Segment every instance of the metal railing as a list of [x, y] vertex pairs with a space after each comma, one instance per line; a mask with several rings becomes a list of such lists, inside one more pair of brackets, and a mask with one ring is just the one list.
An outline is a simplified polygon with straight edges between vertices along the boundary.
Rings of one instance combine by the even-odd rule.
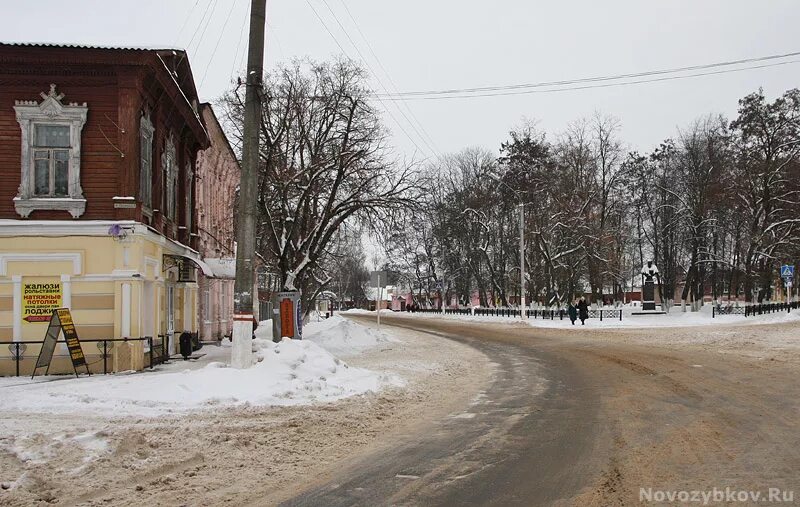
[[588, 313], [589, 318], [597, 318], [601, 321], [610, 319], [622, 321], [623, 319], [623, 309], [590, 309]]
[[[516, 308], [496, 307], [481, 307], [472, 309], [468, 308], [448, 308], [444, 310], [432, 308], [407, 308], [406, 312], [415, 313], [423, 313], [453, 315], [470, 315], [488, 317], [520, 317], [520, 309]], [[566, 308], [540, 308], [538, 309], [526, 309], [526, 317], [535, 319], [556, 320], [564, 320], [568, 315]], [[613, 319], [623, 321], [623, 310], [618, 308], [613, 309], [589, 309], [588, 314], [588, 319], [599, 319], [600, 321]]]
[[712, 305], [712, 319], [719, 315], [742, 315], [745, 317], [786, 312], [789, 313], [800, 308], [800, 302], [795, 301], [790, 303], [767, 303], [736, 305]]
[[745, 306], [745, 317], [758, 315], [778, 313], [779, 312], [784, 312], [790, 313], [793, 309], [797, 310], [800, 306], [800, 303], [796, 302], [790, 303], [768, 303]]
[[[149, 368], [153, 369], [155, 365], [165, 361], [164, 357], [167, 351], [162, 339], [161, 349], [162, 349], [160, 356], [155, 355], [155, 344], [152, 337], [143, 337], [141, 338], [94, 339], [82, 339], [80, 344], [92, 343], [96, 343], [99, 352], [102, 356], [103, 366], [103, 374], [108, 374], [108, 359], [116, 343], [121, 342], [147, 342], [149, 346], [148, 354], [150, 361]], [[24, 355], [25, 351], [29, 345], [40, 345], [44, 344], [44, 340], [38, 340], [34, 341], [20, 341], [16, 342], [2, 341], [0, 345], [7, 345], [12, 358], [15, 362], [15, 376], [20, 377], [20, 364], [25, 359]], [[67, 343], [62, 340], [56, 343]], [[156, 359], [160, 359], [157, 364]]]

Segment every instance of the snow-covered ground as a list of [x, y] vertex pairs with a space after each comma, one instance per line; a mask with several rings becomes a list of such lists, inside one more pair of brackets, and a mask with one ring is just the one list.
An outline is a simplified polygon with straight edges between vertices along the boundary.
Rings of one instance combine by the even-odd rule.
[[[774, 313], [754, 316], [746, 318], [742, 315], [728, 315], [712, 317], [710, 305], [697, 312], [682, 312], [675, 307], [669, 315], [634, 316], [626, 312], [621, 322], [617, 319], [589, 319], [583, 327], [579, 321], [573, 326], [569, 320], [529, 319], [523, 323], [520, 318], [492, 317], [476, 317], [465, 315], [449, 315], [382, 311], [380, 315], [411, 319], [440, 319], [509, 325], [524, 328], [530, 326], [541, 330], [541, 335], [566, 340], [583, 340], [621, 342], [686, 350], [693, 348], [704, 351], [774, 360], [800, 362], [800, 311]], [[376, 317], [375, 312], [353, 310], [346, 313]]]
[[[253, 505], [275, 505], [279, 500], [265, 500], [263, 496], [277, 492], [299, 476], [320, 473], [382, 439], [398, 438], [405, 425], [461, 412], [489, 383], [495, 368], [486, 356], [469, 346], [433, 336], [396, 328], [379, 332], [368, 323], [363, 325], [338, 316], [305, 326], [304, 341], [273, 344], [269, 341], [270, 322], [261, 323], [255, 343], [261, 363], [247, 371], [226, 368], [231, 346], [206, 346], [199, 352], [208, 354], [197, 362], [174, 361], [149, 372], [75, 378], [0, 378], [0, 505], [19, 506], [58, 505], [221, 505], [250, 497]], [[252, 499], [252, 486], [258, 485], [259, 500]]]
[[[712, 318], [712, 308], [708, 304], [698, 312], [682, 312], [680, 307], [674, 307], [670, 313], [662, 315], [632, 315], [630, 309], [623, 310], [623, 319], [620, 321], [618, 316], [613, 318], [606, 317], [602, 322], [599, 318], [588, 319], [583, 327], [597, 329], [637, 328], [690, 327], [703, 326], [756, 325], [788, 323], [800, 323], [800, 310], [791, 313], [783, 312], [745, 317], [741, 315], [718, 315]], [[394, 312], [390, 310], [382, 310], [381, 315], [415, 318], [424, 318], [458, 320], [478, 322], [522, 322], [519, 317], [473, 316], [469, 315], [443, 315], [439, 313], [420, 313]], [[565, 314], [562, 321], [557, 314], [554, 319], [530, 318], [525, 321], [528, 326], [543, 328], [572, 328], [581, 326], [580, 319], [573, 325]], [[349, 310], [343, 313], [356, 314], [369, 314], [375, 316], [375, 312], [370, 312], [363, 310]]]
[[367, 392], [376, 392], [388, 386], [402, 386], [403, 380], [396, 375], [350, 366], [338, 357], [351, 357], [391, 340], [388, 336], [355, 323], [340, 316], [336, 316], [326, 321], [310, 323], [305, 330], [305, 340], [285, 340], [277, 344], [271, 341], [271, 321], [260, 323], [253, 345], [256, 364], [246, 371], [229, 368], [230, 342], [225, 340], [221, 346], [205, 346], [198, 352], [207, 354], [198, 361], [177, 361], [158, 367], [158, 371], [132, 372], [105, 376], [99, 375], [77, 379], [70, 377], [38, 377], [33, 381], [27, 378], [0, 378], [0, 411], [19, 411], [49, 413], [90, 412], [94, 414], [154, 416], [161, 414], [228, 406], [287, 406], [332, 401]]

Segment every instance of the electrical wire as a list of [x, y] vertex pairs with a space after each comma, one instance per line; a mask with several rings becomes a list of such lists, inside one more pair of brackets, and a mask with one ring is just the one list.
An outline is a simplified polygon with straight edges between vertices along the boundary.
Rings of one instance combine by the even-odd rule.
[[722, 67], [739, 65], [800, 56], [800, 51], [788, 53], [706, 64], [633, 73], [575, 79], [571, 80], [505, 85], [469, 88], [438, 90], [402, 92], [396, 94], [409, 96], [424, 95], [442, 95], [500, 91], [577, 84], [582, 83], [615, 80], [694, 71]]
[[597, 84], [557, 88], [527, 90], [492, 93], [452, 95], [438, 96], [423, 96], [381, 97], [380, 100], [442, 100], [475, 98], [509, 96], [535, 94], [552, 93], [600, 88], [605, 88], [625, 86], [648, 83], [686, 79], [705, 76], [726, 74], [731, 73], [800, 63], [800, 60], [791, 60], [791, 61], [738, 68], [676, 76], [670, 76], [658, 78], [612, 83]]
[[187, 51], [194, 41], [202, 26], [209, 12], [211, 5], [215, 0], [209, 0], [203, 12], [203, 14], [199, 23], [195, 29], [189, 42], [185, 47]]
[[183, 32], [189, 24], [189, 20], [192, 19], [192, 15], [200, 2], [200, 0], [195, 0], [194, 4], [190, 10], [189, 8], [189, 14], [186, 15], [186, 19], [184, 20], [180, 30], [178, 30], [178, 34], [175, 38], [175, 42], [172, 43], [173, 46], [177, 46]]
[[197, 6], [200, 2], [200, 0], [196, 0], [189, 13], [186, 17], [185, 20], [178, 33], [173, 44], [173, 47], [177, 45], [184, 30], [187, 27], [192, 15], [194, 12]]
[[[369, 70], [375, 78], [382, 89], [387, 93], [389, 92], [380, 77], [371, 66], [360, 50], [357, 45], [339, 19], [326, 0], [321, 0], [329, 11], [336, 22]], [[426, 146], [430, 153], [434, 155], [438, 158], [442, 158], [431, 146], [416, 126], [409, 118], [401, 108], [395, 104], [398, 111]]]
[[198, 39], [194, 51], [198, 52], [204, 38], [206, 32], [212, 20], [217, 7], [219, 3], [218, 0], [213, 0], [213, 7], [204, 27]]
[[203, 76], [199, 85], [202, 86], [207, 76], [208, 72], [216, 54], [222, 39], [225, 33], [225, 30], [229, 22], [233, 12], [239, 0], [231, 0], [231, 7], [223, 25], [211, 56], [208, 63], [205, 68]]
[[[400, 94], [399, 89], [379, 57], [378, 57], [371, 44], [364, 33], [344, 0], [339, 0], [359, 34], [366, 44], [371, 54], [389, 81], [395, 94]], [[406, 101], [401, 102], [420, 128], [428, 142], [429, 140], [434, 151], [440, 159], [438, 147], [433, 139], [424, 127]]]
[[[232, 64], [231, 74], [232, 76], [236, 74], [236, 70], [237, 64], [240, 60], [239, 59], [240, 51], [244, 37], [246, 31], [247, 23], [250, 17], [250, 4], [248, 3], [244, 19], [242, 25], [239, 40]], [[243, 55], [247, 52], [245, 51], [241, 54]], [[241, 62], [239, 67], [241, 70]]]
[[[332, 32], [316, 9], [309, 0], [306, 0], [307, 5], [309, 6], [323, 27], [331, 37], [335, 43], [346, 57], [352, 61], [347, 52]], [[424, 154], [426, 153], [417, 143], [396, 118], [388, 107], [382, 102], [380, 98], [376, 97], [379, 102], [384, 106], [384, 108], [390, 117], [403, 133], [416, 148], [419, 152]]]

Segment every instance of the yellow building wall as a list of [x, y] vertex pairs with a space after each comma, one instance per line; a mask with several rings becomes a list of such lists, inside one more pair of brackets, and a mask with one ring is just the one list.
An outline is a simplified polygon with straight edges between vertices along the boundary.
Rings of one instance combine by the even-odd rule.
[[[21, 297], [20, 287], [27, 283], [62, 283], [62, 306], [69, 306], [87, 359], [93, 371], [102, 371], [103, 356], [94, 340], [122, 338], [125, 323], [129, 318], [129, 338], [137, 338], [154, 334], [149, 326], [162, 335], [167, 331], [167, 284], [174, 286], [174, 335], [172, 353], [177, 352], [177, 336], [185, 330], [197, 332], [197, 283], [177, 283], [176, 268], [164, 270], [163, 255], [171, 253], [163, 244], [144, 235], [133, 235], [122, 242], [108, 237], [79, 236], [47, 237], [3, 237], [0, 241], [0, 261], [5, 254], [5, 272], [0, 272], [0, 375], [16, 374], [16, 365], [7, 344], [17, 338], [27, 345], [20, 366], [22, 375], [30, 375], [40, 348], [40, 344], [30, 343], [43, 340], [48, 326], [46, 322], [15, 322], [14, 300]], [[131, 345], [124, 355], [131, 356], [132, 360], [120, 362], [113, 351], [106, 361], [108, 368], [141, 368], [144, 347]], [[65, 347], [58, 345], [49, 373], [72, 373], [72, 368]], [[184, 300], [188, 302], [188, 312], [185, 316]]]

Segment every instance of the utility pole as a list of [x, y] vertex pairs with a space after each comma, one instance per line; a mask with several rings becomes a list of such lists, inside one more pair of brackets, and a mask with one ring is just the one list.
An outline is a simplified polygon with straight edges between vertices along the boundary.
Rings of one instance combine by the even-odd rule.
[[379, 285], [378, 290], [378, 295], [376, 299], [376, 303], [377, 323], [377, 328], [380, 329], [380, 307], [382, 296], [382, 289]]
[[520, 202], [519, 206], [520, 212], [520, 275], [521, 279], [520, 294], [520, 302], [521, 320], [527, 320], [526, 310], [525, 285], [526, 280], [525, 271], [525, 261], [524, 256], [525, 252], [524, 229], [524, 203]]
[[259, 149], [259, 127], [261, 119], [261, 99], [265, 37], [266, 11], [266, 0], [251, 0], [251, 8], [248, 51], [241, 180], [238, 210], [239, 227], [236, 233], [237, 243], [233, 338], [231, 358], [231, 367], [243, 369], [252, 367], [253, 298], [255, 266], [255, 222], [258, 181]]

